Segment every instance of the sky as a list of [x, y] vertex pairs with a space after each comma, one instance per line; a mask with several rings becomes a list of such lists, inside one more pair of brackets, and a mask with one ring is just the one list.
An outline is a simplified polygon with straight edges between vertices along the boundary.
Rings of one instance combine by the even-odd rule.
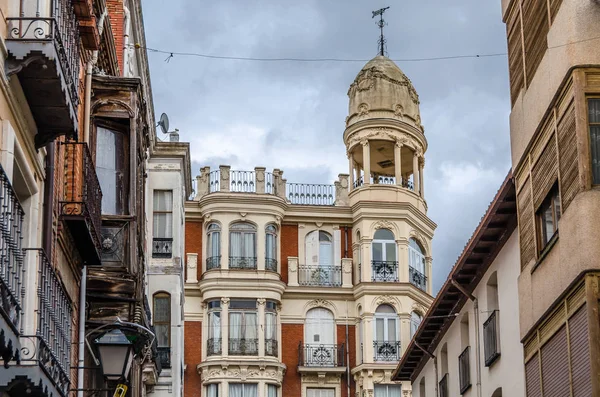
[[[225, 56], [269, 58], [334, 58], [368, 60], [377, 55], [378, 28], [370, 12], [388, 5], [385, 30], [388, 54], [412, 81], [420, 97], [421, 116], [428, 144], [424, 176], [428, 215], [438, 225], [433, 240], [433, 290], [437, 293], [511, 167], [508, 119], [510, 107], [506, 56], [414, 62], [409, 59], [465, 55], [506, 53], [505, 27], [501, 20], [501, 0], [384, 0], [144, 0], [143, 8], [147, 47], [172, 52], [186, 52]], [[167, 55], [149, 52], [151, 79], [156, 115], [168, 113], [171, 129], [179, 128], [181, 140], [191, 142], [192, 174], [197, 175], [201, 166], [227, 164], [238, 170], [251, 170], [256, 166], [283, 169], [288, 182], [309, 183], [334, 183], [339, 173], [348, 173], [348, 163], [342, 138], [348, 109], [347, 89], [366, 62], [260, 62], [211, 59], [176, 55], [167, 61]]]

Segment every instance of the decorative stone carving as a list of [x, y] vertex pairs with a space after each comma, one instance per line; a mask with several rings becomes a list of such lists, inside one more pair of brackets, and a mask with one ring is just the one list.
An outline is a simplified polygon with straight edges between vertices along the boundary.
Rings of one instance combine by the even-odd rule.
[[359, 116], [361, 116], [368, 115], [369, 111], [369, 105], [365, 103], [361, 103], [358, 108]]
[[262, 306], [265, 305], [266, 301], [266, 299], [264, 298], [258, 298], [257, 301], [258, 305]]
[[245, 219], [245, 218], [247, 215], [247, 213], [245, 212], [241, 212], [239, 213], [241, 217], [241, 218]]
[[353, 262], [349, 261], [345, 263], [344, 264], [343, 269], [344, 273], [351, 273], [352, 271], [352, 263]]
[[382, 229], [387, 229], [392, 230], [394, 229], [394, 225], [392, 222], [385, 220], [380, 220], [374, 224], [374, 228], [375, 230]]
[[401, 119], [404, 117], [404, 109], [402, 105], [398, 104], [397, 103], [394, 107], [394, 114]]
[[378, 306], [384, 304], [388, 304], [392, 306], [395, 306], [397, 303], [397, 299], [390, 295], [384, 295], [378, 297], [375, 302], [376, 306]]
[[310, 301], [308, 304], [308, 306], [312, 308], [317, 307], [333, 307], [333, 304], [329, 301], [322, 299], [317, 299]]
[[424, 316], [427, 311], [427, 309], [422, 305], [416, 302], [414, 302], [411, 310], [418, 313], [422, 316]]
[[223, 297], [222, 299], [221, 297], [221, 304], [224, 305], [229, 305], [230, 300], [231, 299], [227, 297]]

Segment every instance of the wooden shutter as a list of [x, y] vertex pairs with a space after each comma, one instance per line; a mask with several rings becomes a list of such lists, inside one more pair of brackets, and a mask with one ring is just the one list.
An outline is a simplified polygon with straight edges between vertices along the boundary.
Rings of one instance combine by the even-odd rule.
[[542, 397], [539, 364], [539, 357], [537, 352], [531, 360], [526, 363], [525, 367], [526, 387], [526, 391], [527, 397]]
[[551, 21], [551, 23], [553, 23], [558, 12], [562, 3], [562, 0], [550, 0], [549, 2]]
[[538, 208], [545, 198], [557, 179], [558, 173], [558, 162], [555, 138], [553, 133], [546, 143], [538, 159], [535, 163], [532, 168], [533, 198], [533, 204], [535, 208]]
[[520, 13], [520, 8], [515, 1], [514, 5], [507, 19], [506, 25], [507, 31], [508, 58], [509, 68], [509, 74], [511, 97], [511, 103], [513, 106], [520, 92], [524, 85], [524, 76], [522, 44], [522, 35]]
[[550, 339], [541, 349], [542, 381], [543, 383], [544, 397], [562, 397], [570, 395], [568, 351], [566, 327], [564, 324]]
[[523, 30], [525, 49], [525, 62], [527, 86], [528, 88], [547, 49], [547, 36], [549, 29], [547, 6], [546, 0], [525, 0], [522, 5], [523, 15]]
[[588, 331], [587, 310], [584, 304], [569, 320], [569, 339], [571, 359], [571, 368], [573, 387], [573, 397], [587, 397], [592, 395], [591, 372], [590, 347], [588, 340]]
[[535, 244], [534, 221], [534, 213], [531, 201], [531, 192], [530, 179], [527, 179], [523, 184], [517, 196], [519, 237], [521, 252], [521, 268], [524, 268], [535, 256]]
[[560, 166], [560, 176], [562, 207], [564, 213], [580, 189], [579, 181], [578, 166], [575, 115], [574, 101], [571, 101], [561, 118], [559, 120], [557, 126]]
[[341, 230], [337, 229], [338, 230], [334, 230], [333, 234], [334, 246], [334, 261], [333, 265], [336, 266], [340, 266], [341, 264]]

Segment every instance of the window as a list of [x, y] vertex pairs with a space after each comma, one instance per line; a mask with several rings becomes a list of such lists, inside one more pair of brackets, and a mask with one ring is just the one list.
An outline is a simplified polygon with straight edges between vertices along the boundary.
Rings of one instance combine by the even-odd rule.
[[537, 212], [539, 250], [542, 251], [550, 241], [558, 229], [558, 222], [561, 216], [560, 201], [558, 191], [558, 187], [556, 184], [550, 191], [540, 206]]
[[229, 268], [234, 269], [256, 269], [256, 229], [254, 225], [247, 223], [235, 223], [230, 228], [230, 255]]
[[217, 384], [210, 384], [206, 386], [207, 393], [207, 397], [219, 397], [219, 385]]
[[229, 397], [258, 397], [257, 384], [247, 383], [241, 384], [229, 383]]
[[489, 316], [483, 325], [484, 352], [485, 364], [487, 366], [491, 366], [500, 355], [500, 341], [499, 318], [498, 282], [497, 273], [493, 272], [488, 279], [486, 285], [487, 305], [487, 309]]
[[127, 180], [127, 153], [126, 140], [124, 134], [98, 125], [96, 137], [96, 171], [102, 192], [102, 214], [115, 215], [121, 215], [126, 213], [127, 191], [128, 187]]
[[421, 378], [419, 385], [419, 397], [426, 397], [426, 391], [425, 378]]
[[590, 143], [591, 151], [590, 155], [591, 159], [592, 177], [592, 184], [600, 184], [600, 98], [588, 99], [588, 119], [590, 131]]
[[221, 333], [221, 304], [220, 300], [215, 300], [207, 302], [208, 320], [208, 328], [207, 351], [207, 356], [214, 355], [220, 355], [222, 350]]
[[231, 300], [229, 307], [229, 355], [258, 355], [258, 328], [256, 302], [255, 300]]
[[278, 397], [278, 387], [275, 385], [267, 385], [267, 397]]
[[469, 341], [470, 337], [469, 322], [469, 317], [467, 312], [461, 320], [460, 327], [461, 345], [462, 353], [458, 356], [459, 378], [459, 389], [461, 394], [463, 394], [471, 387], [470, 372], [470, 350]]
[[416, 332], [422, 320], [422, 316], [418, 313], [413, 311], [411, 314], [411, 328], [410, 330], [411, 340], [412, 338]]
[[447, 344], [445, 343], [442, 347], [440, 355], [438, 357], [438, 363], [442, 362], [440, 366], [441, 372], [441, 378], [438, 385], [439, 389], [439, 393], [440, 397], [449, 397], [448, 377], [448, 357]]
[[170, 258], [172, 254], [173, 230], [172, 226], [173, 222], [173, 192], [170, 190], [154, 190], [153, 199], [153, 245], [152, 256], [155, 258]]
[[270, 271], [277, 272], [277, 231], [276, 227], [272, 225], [268, 225], [265, 230], [266, 236], [266, 248], [265, 269]]
[[335, 343], [335, 325], [334, 316], [332, 312], [324, 308], [314, 308], [307, 312], [306, 320], [304, 329], [305, 333], [304, 339], [305, 343], [304, 348], [303, 366], [334, 366], [338, 360], [338, 352]]
[[207, 249], [206, 270], [212, 270], [210, 269], [220, 268], [220, 236], [221, 230], [220, 226], [216, 223], [212, 223], [208, 225], [207, 232]]
[[335, 389], [326, 389], [312, 388], [308, 388], [307, 391], [307, 397], [335, 397]]
[[277, 303], [273, 301], [267, 301], [265, 307], [265, 355], [277, 357], [278, 355], [278, 349], [277, 326]]
[[372, 244], [372, 281], [383, 282], [394, 282], [398, 281], [398, 270], [396, 246], [393, 233], [387, 229], [380, 229], [375, 232]]
[[159, 358], [163, 367], [170, 368], [170, 339], [171, 317], [171, 301], [169, 293], [160, 292], [155, 294], [153, 297], [153, 313], [154, 319], [153, 323], [156, 336], [157, 345]]
[[333, 263], [341, 259], [334, 259], [334, 247], [332, 235], [323, 231], [316, 230], [307, 234], [305, 240], [305, 256], [306, 264], [301, 264], [299, 268], [299, 281], [300, 285], [310, 285], [336, 287], [342, 285], [341, 274], [341, 262]]
[[401, 387], [401, 385], [376, 385], [378, 384], [374, 385], [374, 397], [401, 397], [402, 392]]
[[409, 239], [409, 245], [408, 249], [409, 253], [409, 279], [411, 283], [422, 290], [426, 290], [427, 286], [427, 279], [425, 275], [425, 256], [422, 248], [418, 242], [413, 238]]
[[378, 307], [375, 314], [374, 347], [374, 361], [398, 361], [400, 357], [400, 344], [398, 332], [397, 316], [393, 307], [389, 305], [383, 304]]

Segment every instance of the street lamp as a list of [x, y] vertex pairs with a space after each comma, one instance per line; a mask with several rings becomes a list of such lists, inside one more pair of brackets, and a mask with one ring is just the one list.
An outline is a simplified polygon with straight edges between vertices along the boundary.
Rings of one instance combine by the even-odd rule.
[[132, 350], [133, 346], [122, 331], [118, 329], [113, 329], [94, 341], [99, 353], [100, 363], [104, 377], [108, 380], [117, 380], [126, 379], [132, 362]]

